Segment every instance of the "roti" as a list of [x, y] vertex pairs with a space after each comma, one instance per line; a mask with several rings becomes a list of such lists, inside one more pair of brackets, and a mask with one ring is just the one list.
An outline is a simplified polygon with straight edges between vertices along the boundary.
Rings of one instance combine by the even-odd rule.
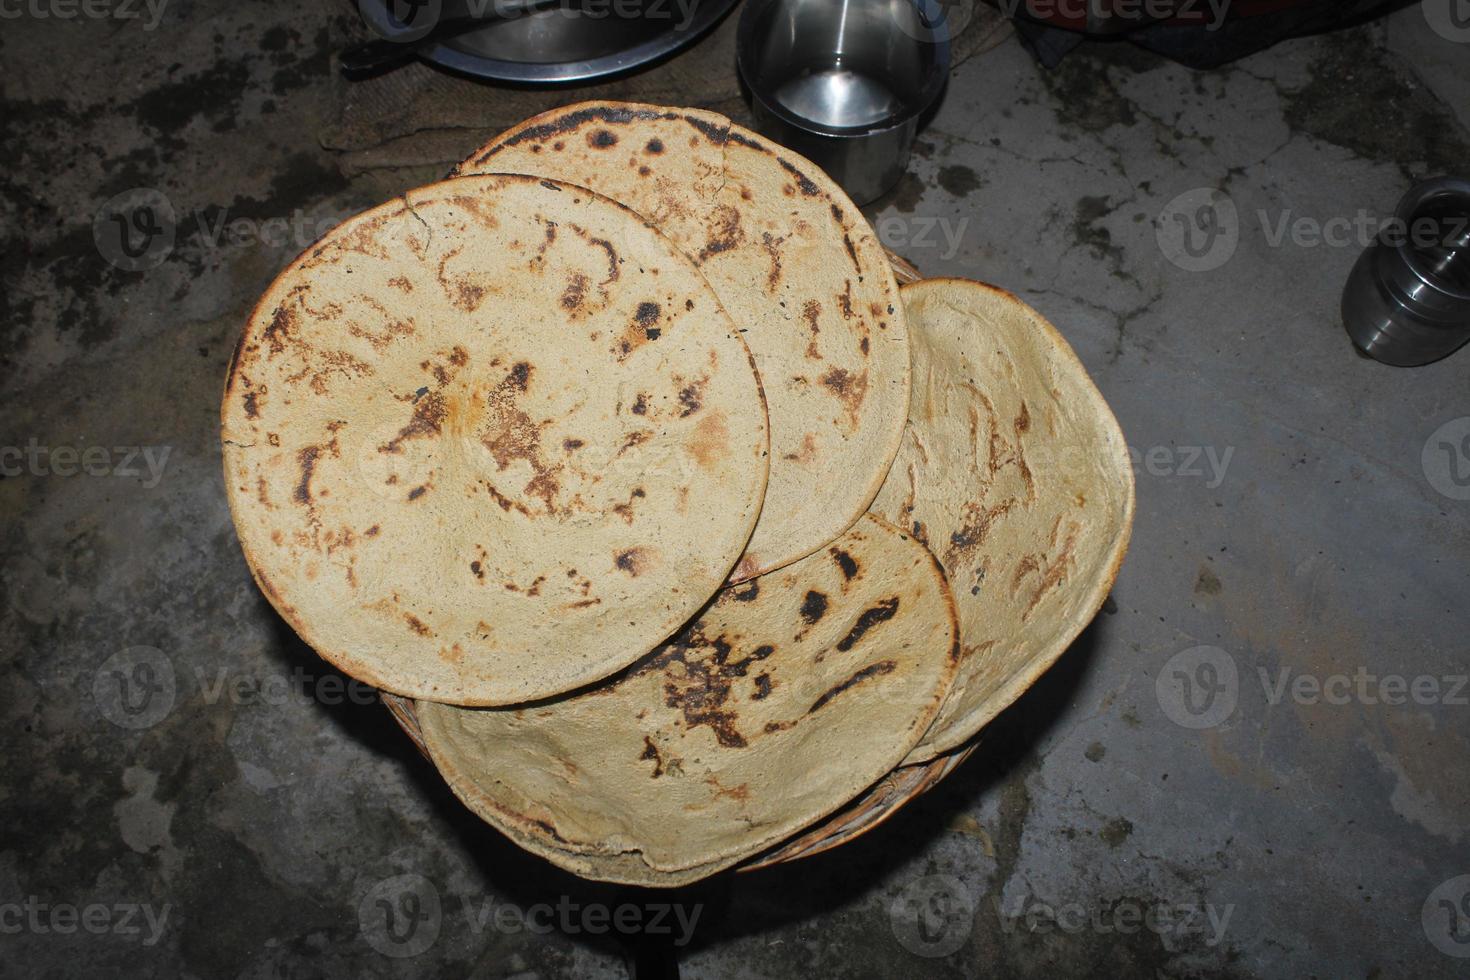
[[598, 688], [520, 708], [470, 709], [434, 704], [417, 706], [423, 741], [452, 789], [476, 813], [526, 847], [575, 873], [602, 880], [671, 885], [710, 875], [802, 830], [852, 799], [896, 766], [924, 734], [954, 676], [957, 636], [952, 597], [934, 556], [910, 536], [868, 515], [827, 548], [778, 571], [722, 591], [692, 624], [627, 672]]
[[699, 609], [725, 580], [749, 538], [764, 494], [769, 442], [764, 400], [749, 352], [713, 292], [686, 258], [630, 211], [582, 188], [524, 176], [485, 176], [431, 185], [348, 220], [281, 274], [254, 311], [232, 362], [221, 415], [226, 485], [239, 538], [259, 587], [285, 619], [324, 657], [354, 677], [405, 696], [475, 705], [512, 703], [563, 692], [603, 678], [646, 654]]
[[822, 548], [865, 512], [889, 468], [901, 438], [910, 393], [907, 331], [893, 273], [876, 237], [857, 208], [817, 166], [712, 112], [621, 103], [587, 102], [551, 110], [502, 134], [458, 167], [459, 174], [499, 171], [534, 174], [583, 184], [632, 208], [661, 230], [695, 261], [735, 321], [756, 358], [770, 406], [772, 457], [765, 507], [734, 579], [743, 580], [776, 569]]
[[902, 287], [911, 328], [915, 387], [908, 427], [894, 466], [873, 509], [931, 545], [946, 570], [956, 598], [963, 647], [957, 680], [936, 721], [908, 762], [920, 762], [964, 743], [1030, 686], [1059, 656], [1093, 618], [1107, 596], [1127, 548], [1135, 506], [1133, 474], [1124, 438], [1110, 409], [1063, 337], [1040, 315], [1008, 291], [962, 279], [930, 279]]

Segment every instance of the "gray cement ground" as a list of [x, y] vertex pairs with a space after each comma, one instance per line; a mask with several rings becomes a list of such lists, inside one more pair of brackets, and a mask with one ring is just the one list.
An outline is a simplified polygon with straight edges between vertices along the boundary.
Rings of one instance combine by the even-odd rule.
[[[858, 843], [822, 857], [674, 896], [699, 923], [681, 956], [687, 976], [707, 977], [1082, 976], [1464, 976], [1470, 961], [1469, 489], [1470, 351], [1423, 370], [1395, 370], [1355, 357], [1337, 323], [1337, 297], [1360, 243], [1312, 243], [1312, 224], [1385, 216], [1414, 178], [1470, 168], [1470, 42], [1430, 26], [1433, 4], [1345, 34], [1289, 43], [1225, 69], [1198, 75], [1119, 47], [1087, 47], [1049, 75], [1012, 42], [961, 65], [902, 186], [871, 212], [886, 242], [930, 273], [977, 276], [1016, 290], [1060, 326], [1113, 404], [1138, 459], [1139, 509], [1133, 547], [1107, 610], [1050, 674], [988, 730], [981, 751], [946, 783]], [[377, 706], [318, 662], [256, 593], [236, 546], [222, 494], [216, 411], [226, 360], [252, 302], [316, 227], [434, 175], [406, 169], [344, 178], [316, 136], [332, 115], [331, 32], [351, 10], [177, 0], [157, 20], [61, 20], [26, 7], [2, 26], [4, 330], [0, 334], [0, 445], [36, 452], [1, 483], [3, 760], [0, 794], [0, 975], [623, 977], [623, 946], [586, 914], [648, 899], [571, 879], [512, 847], [458, 806]], [[103, 261], [92, 228], [104, 201], [140, 187], [159, 191], [176, 211], [175, 248], [141, 272]], [[221, 219], [246, 221], [213, 241]], [[463, 132], [465, 151], [490, 134]]]

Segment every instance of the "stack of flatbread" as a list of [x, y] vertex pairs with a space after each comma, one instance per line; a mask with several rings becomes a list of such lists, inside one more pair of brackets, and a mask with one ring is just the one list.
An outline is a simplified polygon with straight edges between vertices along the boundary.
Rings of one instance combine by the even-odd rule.
[[1066, 342], [1044, 319], [1009, 293], [977, 282], [941, 278], [898, 287], [891, 262], [856, 206], [811, 162], [708, 111], [587, 102], [544, 113], [493, 139], [442, 182], [411, 191], [340, 225], [282, 272], [255, 309], [230, 366], [221, 417], [226, 485], [240, 541], [259, 589], [307, 642], [342, 671], [412, 701], [424, 746], [458, 797], [519, 845], [587, 878], [675, 886], [757, 859], [838, 815], [889, 775], [960, 750], [1059, 656], [1103, 604], [1127, 544], [1134, 509], [1131, 467], [1117, 423]]

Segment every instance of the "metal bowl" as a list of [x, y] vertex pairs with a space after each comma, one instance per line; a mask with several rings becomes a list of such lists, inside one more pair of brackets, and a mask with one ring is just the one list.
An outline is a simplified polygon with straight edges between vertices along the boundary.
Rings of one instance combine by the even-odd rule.
[[[576, 83], [600, 79], [645, 66], [688, 46], [712, 29], [738, 0], [561, 0], [535, 12], [504, 16], [427, 46], [418, 53], [423, 60], [482, 79], [528, 84]], [[493, 3], [476, 0], [444, 0], [438, 17], [445, 20], [497, 9]]]

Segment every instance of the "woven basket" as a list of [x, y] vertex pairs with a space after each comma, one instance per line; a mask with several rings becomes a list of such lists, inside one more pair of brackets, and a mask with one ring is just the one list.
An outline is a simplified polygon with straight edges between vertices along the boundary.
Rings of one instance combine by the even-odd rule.
[[[737, 866], [735, 870], [746, 871], [791, 861], [826, 851], [846, 843], [881, 824], [908, 802], [936, 785], [962, 763], [976, 749], [977, 741], [973, 739], [968, 745], [920, 765], [899, 767], [888, 774], [856, 800], [790, 840]], [[425, 757], [429, 758], [412, 700], [382, 692], [380, 698], [395, 720]], [[889, 251], [888, 257], [900, 285], [917, 281], [922, 278], [917, 268], [906, 260]]]

